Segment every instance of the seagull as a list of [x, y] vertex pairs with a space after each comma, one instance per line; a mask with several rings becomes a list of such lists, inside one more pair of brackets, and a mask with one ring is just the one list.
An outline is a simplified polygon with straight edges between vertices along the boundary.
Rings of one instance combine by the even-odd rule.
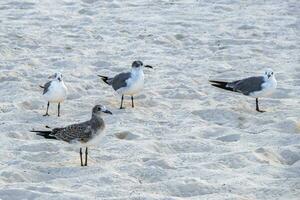
[[47, 106], [46, 114], [42, 116], [49, 116], [48, 111], [50, 105], [50, 101], [52, 103], [58, 103], [58, 118], [60, 115], [60, 103], [62, 103], [65, 99], [67, 95], [67, 88], [64, 83], [62, 74], [60, 73], [56, 73], [48, 78], [54, 79], [48, 82], [43, 86], [39, 86], [44, 89], [43, 91], [43, 95], [46, 100], [48, 101]]
[[130, 72], [121, 73], [115, 76], [110, 78], [106, 76], [98, 75], [107, 84], [112, 86], [115, 91], [117, 91], [118, 94], [122, 95], [120, 109], [124, 109], [123, 104], [124, 95], [130, 95], [131, 97], [132, 104], [132, 108], [134, 108], [134, 104], [133, 95], [138, 93], [139, 92], [143, 89], [144, 81], [144, 76], [143, 69], [144, 67], [149, 68], [153, 68], [152, 66], [148, 65], [144, 65], [142, 61], [134, 61], [132, 64], [132, 68]]
[[[101, 117], [102, 113], [112, 114], [110, 111], [105, 108], [105, 106], [99, 105], [95, 105], [92, 110], [92, 115], [90, 120], [80, 123], [70, 125], [63, 128], [55, 128], [50, 131], [43, 131], [33, 130], [30, 132], [34, 132], [38, 134], [36, 135], [42, 136], [47, 139], [51, 139], [60, 140], [70, 143], [75, 143], [77, 142], [86, 143], [88, 142], [97, 136], [102, 132], [105, 127], [105, 125], [104, 121]], [[80, 158], [81, 166], [87, 166], [88, 147], [86, 147], [85, 152], [85, 162], [83, 165], [82, 154], [82, 148], [80, 148]]]
[[275, 90], [277, 86], [277, 83], [273, 70], [269, 68], [265, 70], [265, 72], [263, 76], [255, 76], [235, 81], [231, 82], [227, 82], [210, 80], [213, 86], [223, 89], [235, 92], [242, 93], [242, 94], [256, 98], [256, 111], [261, 112], [266, 112], [264, 111], [259, 109], [258, 100], [258, 98], [263, 97], [270, 96]]

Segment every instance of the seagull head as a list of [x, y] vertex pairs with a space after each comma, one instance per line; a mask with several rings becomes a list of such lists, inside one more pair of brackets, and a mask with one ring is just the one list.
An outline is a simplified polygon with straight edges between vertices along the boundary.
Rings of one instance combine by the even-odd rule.
[[51, 79], [54, 79], [59, 81], [59, 82], [63, 80], [63, 75], [59, 72], [56, 73], [48, 77]]
[[107, 110], [105, 106], [101, 105], [96, 105], [93, 107], [92, 114], [96, 116], [100, 116], [102, 113], [111, 114], [113, 114], [108, 110]]
[[149, 65], [145, 65], [145, 67], [142, 61], [134, 61], [132, 64], [132, 68], [135, 69], [140, 69], [144, 67], [149, 68], [153, 68], [153, 67]]
[[274, 78], [274, 73], [272, 69], [269, 68], [265, 70], [264, 76], [268, 79], [272, 78], [273, 76]]

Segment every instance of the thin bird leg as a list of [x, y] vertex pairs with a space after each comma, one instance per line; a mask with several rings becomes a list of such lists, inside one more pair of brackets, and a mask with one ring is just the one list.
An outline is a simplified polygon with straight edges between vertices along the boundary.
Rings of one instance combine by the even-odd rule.
[[131, 96], [132, 106], [133, 109], [134, 107], [134, 101], [133, 96]]
[[86, 147], [85, 154], [85, 166], [87, 166], [88, 152], [88, 147]]
[[256, 98], [256, 111], [261, 112], [266, 112], [264, 111], [259, 109], [258, 100], [258, 98]]
[[122, 95], [121, 100], [121, 102], [120, 109], [124, 109], [123, 104], [124, 95]]
[[58, 104], [58, 117], [60, 117], [60, 101]]
[[80, 148], [80, 153], [79, 151], [80, 155], [81, 166], [83, 166], [82, 153], [82, 148]]
[[46, 114], [42, 116], [49, 116], [48, 111], [50, 103], [48, 101], [47, 105]]

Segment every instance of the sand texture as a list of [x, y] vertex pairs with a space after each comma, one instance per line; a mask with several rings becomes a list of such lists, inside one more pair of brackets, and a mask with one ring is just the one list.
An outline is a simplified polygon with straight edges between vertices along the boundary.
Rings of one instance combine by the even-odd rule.
[[[296, 0], [277, 0], [255, 1], [221, 0], [217, 1], [197, 0], [136, 0], [128, 1], [106, 0], [0, 0], [0, 200], [36, 199], [81, 200], [97, 199], [120, 200], [199, 200], [203, 199], [212, 200], [296, 200], [300, 199], [300, 36], [300, 2]], [[46, 140], [30, 132], [31, 129], [45, 129], [45, 125], [59, 127], [90, 119], [92, 106], [99, 103], [105, 105], [114, 115], [104, 115], [106, 126], [103, 136], [90, 145], [89, 167], [79, 167], [79, 146], [53, 140]], [[209, 85], [208, 79], [231, 80], [262, 74], [265, 68], [273, 68], [278, 82], [278, 89], [271, 97], [261, 99], [260, 106], [266, 113], [255, 112], [255, 99], [214, 88]], [[130, 98], [126, 97], [124, 110], [119, 110], [120, 98], [111, 88], [101, 81], [97, 74], [110, 75], [129, 70], [133, 60], [141, 60], [146, 64], [154, 66], [153, 70], [145, 69], [145, 88], [136, 98], [134, 110], [130, 106]], [[53, 103], [49, 110], [50, 117], [43, 117], [47, 102], [43, 99], [40, 85], [48, 81], [47, 77], [58, 71], [62, 73], [69, 91], [67, 99], [62, 105], [60, 118], [56, 117], [57, 107]]]

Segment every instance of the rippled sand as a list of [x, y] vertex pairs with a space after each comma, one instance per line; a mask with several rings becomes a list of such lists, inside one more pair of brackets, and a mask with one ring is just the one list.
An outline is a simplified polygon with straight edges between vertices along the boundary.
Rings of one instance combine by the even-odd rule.
[[[300, 3], [295, 0], [249, 1], [222, 0], [218, 1], [154, 1], [46, 0], [42, 1], [34, 0], [2, 0], [0, 4], [0, 147], [0, 199], [6, 200], [33, 199], [71, 199], [158, 200], [241, 199], [245, 200], [266, 199], [284, 199], [295, 200], [300, 198], [300, 76], [299, 57]], [[97, 103], [105, 104], [115, 115], [105, 117], [107, 126], [102, 138], [90, 147], [90, 167], [79, 167], [78, 146], [56, 141], [48, 141], [29, 132], [32, 128], [41, 129], [46, 125], [55, 127], [86, 120], [90, 117], [92, 106]], [[266, 67], [271, 67], [276, 73], [279, 88], [271, 98], [262, 99], [260, 105], [267, 113], [256, 113], [254, 99], [213, 88], [207, 83], [210, 78], [228, 80], [261, 74]], [[118, 111], [120, 97], [95, 74], [111, 75], [129, 69], [133, 60], [138, 59], [154, 66], [155, 70], [145, 70], [145, 91], [136, 97], [135, 109], [130, 108], [130, 98], [125, 101], [127, 109]], [[39, 85], [46, 82], [48, 76], [57, 71], [62, 72], [69, 90], [68, 100], [62, 104], [62, 117], [56, 118], [56, 106], [51, 104], [50, 117], [43, 117], [46, 107]]]

